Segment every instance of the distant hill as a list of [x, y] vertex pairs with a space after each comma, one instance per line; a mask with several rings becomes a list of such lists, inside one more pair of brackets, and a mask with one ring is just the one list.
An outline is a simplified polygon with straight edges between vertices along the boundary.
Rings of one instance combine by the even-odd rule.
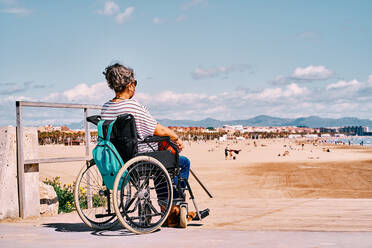
[[341, 118], [337, 119], [326, 118], [322, 118], [315, 116], [309, 116], [311, 117], [302, 118], [298, 118], [293, 121], [288, 123], [288, 125], [300, 126], [319, 127], [329, 127], [350, 126], [368, 126], [371, 130], [372, 126], [372, 121], [367, 119], [362, 119], [350, 117]]
[[[315, 116], [303, 117], [294, 119], [288, 118], [284, 118], [274, 117], [263, 115], [258, 116], [244, 120], [238, 120], [224, 121], [208, 118], [201, 120], [197, 121], [193, 120], [181, 120], [159, 119], [158, 122], [166, 126], [181, 126], [188, 127], [192, 126], [203, 127], [221, 127], [224, 125], [232, 125], [255, 126], [305, 126], [313, 128], [326, 127], [353, 126], [367, 126], [372, 131], [372, 121], [368, 119], [361, 119], [352, 117], [348, 117], [336, 119], [328, 118], [323, 118]], [[73, 123], [66, 125], [69, 129], [84, 129], [83, 122]], [[90, 126], [93, 128], [93, 125]]]
[[162, 119], [158, 121], [164, 125], [169, 126], [186, 126], [217, 127], [221, 127], [224, 125], [232, 125], [255, 126], [305, 126], [313, 128], [326, 127], [353, 126], [366, 126], [372, 129], [372, 121], [368, 119], [362, 119], [350, 117], [340, 118], [339, 119], [323, 118], [315, 116], [304, 117], [295, 119], [274, 117], [264, 115], [260, 115], [250, 119], [242, 120], [221, 121], [219, 120], [209, 118], [198, 121], [186, 120], [174, 120]]

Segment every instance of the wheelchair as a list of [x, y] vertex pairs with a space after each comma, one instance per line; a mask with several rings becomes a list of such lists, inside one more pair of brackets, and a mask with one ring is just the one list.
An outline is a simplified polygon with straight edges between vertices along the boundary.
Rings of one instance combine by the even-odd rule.
[[[188, 205], [186, 201], [186, 192], [187, 190], [197, 213], [192, 220], [200, 220], [209, 215], [209, 209], [199, 211], [191, 188], [187, 179], [180, 177], [179, 158], [179, 152], [176, 146], [171, 142], [169, 137], [150, 136], [139, 142], [134, 117], [128, 114], [118, 116], [114, 124], [110, 140], [118, 151], [123, 160], [124, 164], [115, 176], [115, 180], [112, 188], [107, 187], [94, 160], [87, 161], [76, 178], [74, 194], [75, 207], [82, 221], [88, 226], [97, 230], [111, 229], [120, 222], [128, 230], [137, 234], [151, 233], [160, 228], [165, 223], [173, 205], [177, 205], [179, 209], [179, 226], [185, 228], [188, 220]], [[153, 143], [166, 142], [174, 150], [155, 150]], [[97, 125], [101, 119], [99, 115], [87, 117], [87, 121]], [[138, 146], [147, 146], [151, 148], [151, 152], [138, 153]], [[107, 127], [111, 121], [105, 121], [103, 128], [104, 137], [107, 133]]]

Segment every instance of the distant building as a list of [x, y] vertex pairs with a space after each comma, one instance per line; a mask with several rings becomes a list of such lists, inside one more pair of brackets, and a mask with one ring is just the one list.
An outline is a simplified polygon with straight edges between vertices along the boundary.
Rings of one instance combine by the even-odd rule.
[[326, 133], [325, 134], [321, 134], [321, 137], [324, 138], [331, 137], [331, 135]]
[[342, 133], [349, 135], [364, 135], [365, 132], [368, 132], [368, 127], [356, 126], [348, 126], [340, 128], [339, 127], [339, 132]]
[[339, 128], [337, 127], [321, 127], [320, 130], [321, 133], [330, 133], [332, 134], [337, 133]]
[[306, 138], [316, 138], [320, 137], [316, 134], [307, 134], [303, 136]]
[[48, 126], [40, 126], [38, 127], [38, 131], [43, 132], [61, 131], [69, 131], [69, 129], [67, 127], [63, 126], [57, 126], [55, 127], [51, 125], [46, 125]]
[[294, 139], [300, 138], [303, 136], [299, 134], [291, 134], [287, 136], [289, 137], [287, 138]]

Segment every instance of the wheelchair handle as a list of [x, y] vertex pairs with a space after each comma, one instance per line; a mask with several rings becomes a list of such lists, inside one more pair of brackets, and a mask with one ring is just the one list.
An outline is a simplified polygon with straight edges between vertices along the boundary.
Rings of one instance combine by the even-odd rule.
[[87, 117], [87, 121], [92, 123], [96, 125], [97, 125], [100, 120], [102, 119], [100, 115], [95, 115]]

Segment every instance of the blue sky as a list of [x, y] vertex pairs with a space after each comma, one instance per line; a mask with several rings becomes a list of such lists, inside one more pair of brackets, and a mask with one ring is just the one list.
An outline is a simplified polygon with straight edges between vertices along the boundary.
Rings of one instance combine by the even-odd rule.
[[[114, 95], [105, 84], [102, 72], [106, 66], [114, 62], [120, 62], [135, 69], [138, 84], [136, 99], [147, 106], [156, 118], [185, 119], [197, 120], [209, 117], [223, 120], [244, 119], [263, 114], [281, 117], [296, 117], [314, 115], [332, 118], [350, 116], [371, 119], [372, 91], [372, 1], [221, 1], [214, 0], [150, 1], [141, 0], [113, 1], [96, 0], [90, 1], [42, 1], [0, 0], [0, 106], [0, 125], [14, 125], [15, 115], [15, 100], [102, 104]], [[62, 119], [67, 122], [73, 122], [81, 119], [81, 112], [60, 112], [29, 109], [26, 121], [31, 124], [59, 123]]]

